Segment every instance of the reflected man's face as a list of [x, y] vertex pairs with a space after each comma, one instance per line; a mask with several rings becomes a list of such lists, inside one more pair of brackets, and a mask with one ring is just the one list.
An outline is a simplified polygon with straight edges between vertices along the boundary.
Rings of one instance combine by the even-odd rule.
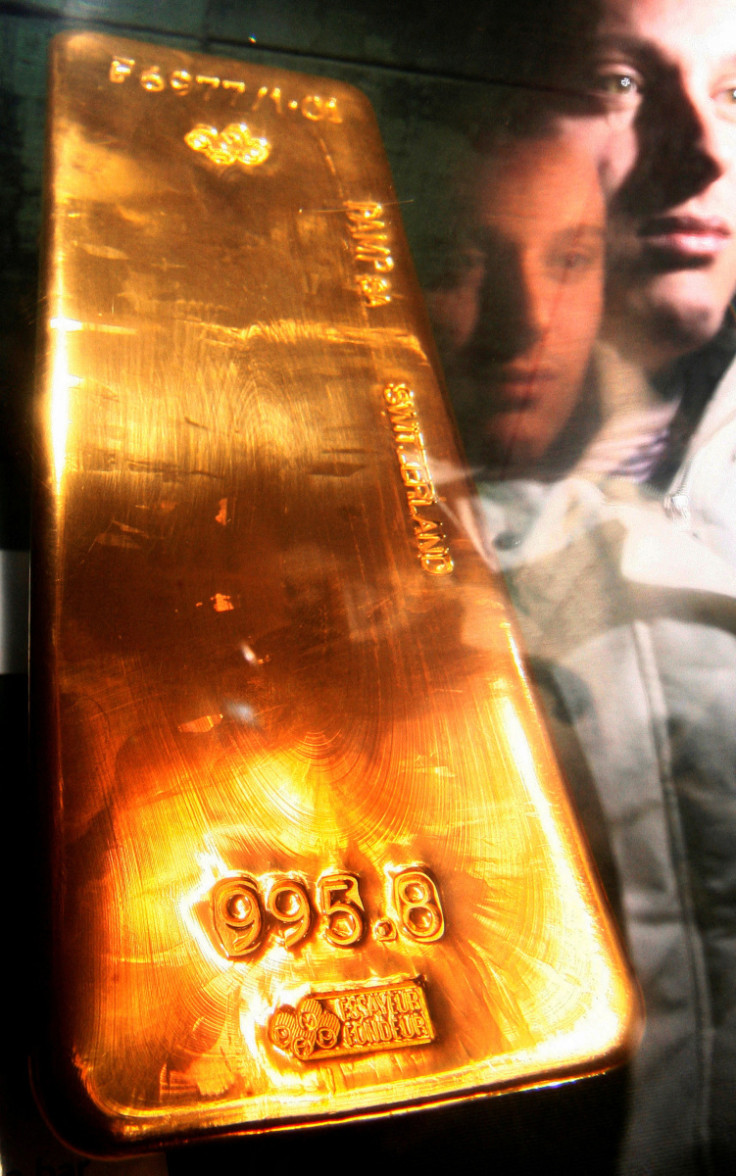
[[736, 3], [732, 0], [603, 0], [604, 13], [594, 44], [590, 84], [592, 96], [587, 113], [564, 120], [567, 131], [586, 146], [597, 163], [609, 209], [610, 248], [606, 334], [651, 369], [706, 342], [717, 332], [736, 287]]
[[588, 154], [558, 139], [519, 142], [480, 165], [470, 184], [463, 248], [448, 281], [429, 296], [430, 307], [470, 454], [510, 473], [541, 458], [564, 429], [580, 396], [601, 314], [604, 260], [604, 208], [595, 168]]

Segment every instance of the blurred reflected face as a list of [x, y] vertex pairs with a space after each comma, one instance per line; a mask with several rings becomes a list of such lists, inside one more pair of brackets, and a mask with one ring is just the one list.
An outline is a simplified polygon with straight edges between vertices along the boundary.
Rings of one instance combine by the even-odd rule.
[[595, 38], [589, 84], [592, 97], [585, 113], [563, 120], [567, 132], [590, 151], [598, 168], [609, 209], [610, 254], [605, 334], [651, 369], [707, 342], [718, 330], [736, 286], [736, 3], [732, 0], [603, 0], [604, 15]]
[[465, 245], [447, 282], [429, 296], [430, 310], [436, 327], [450, 386], [466, 436], [470, 455], [509, 473], [540, 460], [563, 431], [580, 397], [601, 313], [604, 259], [604, 212], [597, 176], [589, 155], [568, 144], [549, 140], [518, 143], [498, 158], [485, 161], [474, 175], [469, 196]]

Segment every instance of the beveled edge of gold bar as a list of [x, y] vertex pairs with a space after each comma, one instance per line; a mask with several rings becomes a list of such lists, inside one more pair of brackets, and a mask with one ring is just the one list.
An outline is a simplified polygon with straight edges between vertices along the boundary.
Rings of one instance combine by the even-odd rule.
[[[382, 1121], [397, 1115], [412, 1115], [488, 1099], [505, 1098], [529, 1091], [595, 1080], [630, 1061], [644, 1031], [643, 1004], [637, 983], [631, 983], [630, 1019], [607, 1055], [598, 1058], [595, 1067], [585, 1060], [551, 1069], [543, 1076], [529, 1075], [486, 1084], [476, 1082], [456, 1092], [445, 1092], [375, 1105], [361, 1105], [332, 1113], [283, 1115], [256, 1121], [235, 1121], [226, 1103], [210, 1110], [199, 1105], [176, 1115], [174, 1131], [170, 1126], [172, 1108], [162, 1109], [143, 1123], [122, 1114], [116, 1118], [95, 1106], [75, 1067], [47, 1069], [43, 1075], [34, 1064], [30, 1071], [32, 1091], [48, 1128], [65, 1145], [87, 1157], [103, 1161], [142, 1157], [176, 1147], [265, 1134], [291, 1133], [368, 1121]], [[44, 1093], [50, 1081], [55, 1087], [52, 1097]], [[54, 1115], [47, 1114], [46, 1105], [53, 1105]]]

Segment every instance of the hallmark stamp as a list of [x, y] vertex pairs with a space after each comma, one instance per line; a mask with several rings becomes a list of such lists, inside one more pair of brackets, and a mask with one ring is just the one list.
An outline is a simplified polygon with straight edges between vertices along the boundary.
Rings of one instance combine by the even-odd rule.
[[192, 150], [203, 153], [210, 161], [222, 166], [230, 166], [236, 162], [248, 167], [254, 167], [266, 162], [271, 152], [271, 146], [267, 139], [253, 135], [246, 123], [230, 123], [220, 133], [215, 126], [199, 124], [184, 136], [184, 141]]
[[364, 301], [370, 307], [385, 305], [391, 301], [391, 282], [388, 276], [395, 266], [387, 226], [383, 218], [384, 212], [383, 205], [374, 201], [345, 201], [345, 206], [354, 259], [366, 272], [359, 273], [356, 280]]
[[282, 1005], [271, 1016], [268, 1028], [269, 1039], [279, 1049], [301, 1062], [325, 1060], [329, 1058], [432, 1044], [435, 1039], [421, 977], [391, 980], [379, 985], [374, 983], [328, 992], [307, 994], [296, 1006]]

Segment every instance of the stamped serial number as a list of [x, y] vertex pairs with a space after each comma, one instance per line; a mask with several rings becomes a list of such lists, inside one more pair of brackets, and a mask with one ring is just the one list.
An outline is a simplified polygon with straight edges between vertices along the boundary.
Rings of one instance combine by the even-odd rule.
[[246, 961], [268, 942], [292, 950], [317, 930], [332, 947], [347, 949], [357, 947], [370, 932], [378, 942], [392, 941], [400, 934], [420, 944], [434, 943], [444, 935], [445, 919], [438, 888], [430, 876], [419, 868], [408, 868], [395, 875], [389, 883], [389, 915], [380, 917], [371, 924], [360, 890], [360, 878], [346, 871], [321, 875], [311, 893], [305, 880], [283, 875], [263, 875], [257, 879], [247, 874], [231, 874], [217, 880], [206, 896], [207, 931], [217, 952], [230, 961]]
[[246, 108], [254, 113], [266, 105], [278, 115], [288, 114], [298, 115], [312, 122], [324, 121], [341, 124], [342, 117], [337, 98], [332, 95], [323, 96], [313, 93], [291, 97], [278, 86], [262, 85], [253, 93], [253, 87], [240, 78], [229, 78], [181, 69], [164, 72], [158, 64], [142, 64], [132, 58], [117, 56], [110, 62], [108, 80], [118, 86], [135, 79], [146, 92], [153, 94], [169, 91], [182, 96], [191, 93], [205, 94], [217, 90], [236, 96], [248, 95]]

